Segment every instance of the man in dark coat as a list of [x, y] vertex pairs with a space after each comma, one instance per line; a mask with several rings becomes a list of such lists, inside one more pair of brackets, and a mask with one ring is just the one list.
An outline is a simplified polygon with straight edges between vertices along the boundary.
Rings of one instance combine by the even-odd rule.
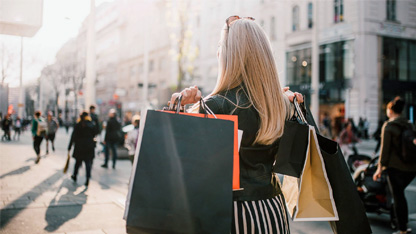
[[94, 126], [87, 112], [83, 112], [80, 116], [80, 121], [76, 124], [72, 133], [70, 142], [68, 147], [68, 151], [70, 151], [73, 144], [75, 145], [74, 149], [73, 156], [76, 160], [73, 174], [71, 177], [76, 183], [77, 178], [78, 170], [84, 160], [86, 168], [86, 179], [85, 186], [88, 186], [91, 175], [91, 169], [92, 163], [94, 156], [94, 152], [95, 144], [94, 139], [95, 135]]
[[108, 168], [109, 152], [110, 149], [112, 151], [113, 169], [115, 169], [115, 166], [117, 158], [117, 151], [116, 151], [118, 143], [120, 142], [122, 137], [121, 130], [121, 125], [116, 118], [116, 112], [113, 108], [109, 112], [109, 120], [107, 121], [105, 137], [104, 142], [105, 161], [103, 165], [101, 166], [104, 168]]
[[91, 105], [89, 109], [90, 109], [90, 116], [95, 128], [95, 135], [99, 135], [101, 131], [100, 124], [98, 116], [95, 112], [95, 106], [93, 105]]

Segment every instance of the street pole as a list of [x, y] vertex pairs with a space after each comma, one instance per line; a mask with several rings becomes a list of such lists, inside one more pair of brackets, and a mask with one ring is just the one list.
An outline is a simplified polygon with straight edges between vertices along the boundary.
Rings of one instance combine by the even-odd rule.
[[18, 108], [18, 116], [21, 118], [23, 118], [23, 106], [24, 108], [23, 100], [24, 94], [22, 78], [23, 76], [23, 37], [21, 37], [21, 45], [20, 62], [20, 78], [19, 83], [20, 81], [19, 88], [20, 86], [19, 91]]
[[86, 83], [85, 100], [86, 110], [91, 105], [95, 105], [95, 91], [96, 69], [95, 65], [96, 60], [95, 41], [95, 0], [90, 0], [91, 5], [88, 23], [87, 36], [87, 43], [86, 66]]
[[143, 106], [141, 107], [147, 108], [148, 104], [148, 94], [149, 74], [149, 33], [150, 35], [149, 24], [147, 23], [145, 24], [144, 25], [144, 35], [143, 33], [144, 39], [144, 44], [143, 42], [144, 50], [144, 62], [143, 64], [144, 68], [143, 85], [142, 94]]
[[319, 54], [318, 33], [319, 33], [318, 26], [318, 4], [319, 0], [315, 0], [314, 2], [313, 9], [313, 25], [312, 48], [312, 77], [311, 86], [312, 90], [311, 99], [311, 111], [312, 115], [315, 120], [315, 121], [319, 121]]

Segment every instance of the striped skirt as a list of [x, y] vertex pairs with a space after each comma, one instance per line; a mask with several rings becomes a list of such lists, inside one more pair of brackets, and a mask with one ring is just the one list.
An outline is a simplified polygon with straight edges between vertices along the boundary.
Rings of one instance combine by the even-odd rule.
[[233, 209], [234, 209], [233, 213], [232, 228], [231, 233], [242, 234], [250, 233], [251, 234], [272, 234], [276, 233], [281, 234], [286, 234], [290, 233], [288, 218], [282, 193], [279, 195], [270, 199], [254, 201], [234, 201]]

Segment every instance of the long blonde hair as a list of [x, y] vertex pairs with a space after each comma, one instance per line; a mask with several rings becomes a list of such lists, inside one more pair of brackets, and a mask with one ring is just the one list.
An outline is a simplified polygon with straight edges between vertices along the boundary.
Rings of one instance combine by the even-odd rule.
[[246, 89], [248, 98], [258, 112], [260, 117], [260, 126], [254, 143], [266, 145], [271, 144], [283, 135], [284, 124], [287, 113], [288, 99], [284, 97], [278, 78], [277, 70], [269, 41], [264, 31], [258, 24], [251, 20], [247, 19], [241, 19], [233, 22], [230, 27], [224, 26], [221, 36], [219, 51], [219, 69], [217, 81], [215, 88], [209, 96], [213, 96], [220, 93], [244, 84]]

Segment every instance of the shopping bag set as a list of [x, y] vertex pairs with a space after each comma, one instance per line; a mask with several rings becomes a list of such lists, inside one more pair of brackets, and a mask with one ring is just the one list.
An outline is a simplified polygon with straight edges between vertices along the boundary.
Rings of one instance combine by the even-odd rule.
[[[213, 114], [201, 99], [200, 106], [204, 113], [200, 114], [181, 113], [177, 111], [160, 111], [150, 110], [142, 114], [139, 135], [126, 204], [125, 216], [127, 227], [127, 233], [229, 233], [232, 219], [232, 191], [242, 189], [239, 184], [238, 129], [238, 116]], [[310, 114], [304, 117], [295, 100], [297, 116], [294, 120], [286, 122], [284, 134], [280, 140], [274, 171], [284, 175], [282, 190], [287, 204], [288, 210], [294, 221], [306, 221], [310, 220], [329, 221], [334, 233], [371, 233], [364, 208], [359, 198], [337, 143], [323, 137], [309, 123], [314, 124]]]

